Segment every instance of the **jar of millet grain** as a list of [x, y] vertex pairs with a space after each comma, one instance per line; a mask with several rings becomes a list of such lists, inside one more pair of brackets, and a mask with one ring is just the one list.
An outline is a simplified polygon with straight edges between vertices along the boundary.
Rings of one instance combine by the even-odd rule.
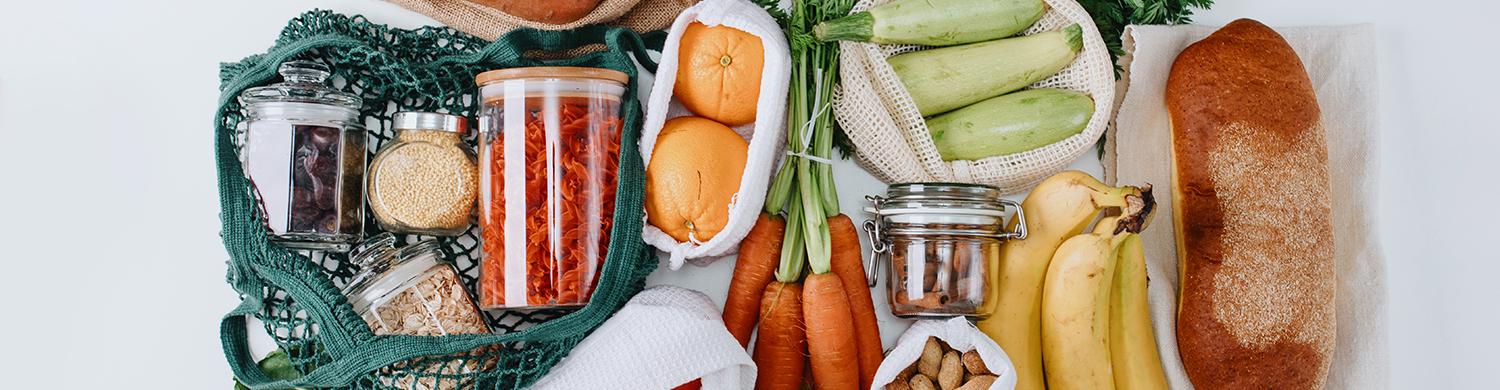
[[379, 226], [385, 231], [440, 236], [456, 236], [466, 232], [471, 224], [477, 195], [475, 156], [462, 139], [467, 127], [467, 120], [461, 116], [427, 112], [400, 112], [393, 117], [394, 139], [381, 147], [371, 162], [368, 172], [367, 197], [372, 212]]

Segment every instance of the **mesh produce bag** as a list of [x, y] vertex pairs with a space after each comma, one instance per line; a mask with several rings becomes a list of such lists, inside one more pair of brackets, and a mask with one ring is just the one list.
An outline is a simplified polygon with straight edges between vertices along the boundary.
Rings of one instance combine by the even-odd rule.
[[[363, 97], [361, 113], [369, 132], [371, 153], [392, 137], [391, 115], [404, 110], [441, 111], [473, 118], [479, 108], [473, 76], [485, 70], [523, 66], [588, 66], [619, 70], [630, 76], [625, 96], [636, 97], [636, 61], [649, 70], [657, 65], [646, 56], [646, 39], [624, 28], [595, 26], [565, 31], [518, 30], [490, 42], [446, 28], [395, 29], [327, 11], [311, 11], [292, 20], [268, 52], [221, 65], [221, 92], [214, 133], [224, 244], [230, 256], [227, 280], [243, 301], [221, 321], [221, 338], [229, 364], [239, 380], [255, 389], [301, 387], [370, 389], [521, 388], [537, 380], [642, 287], [644, 279], [657, 265], [654, 253], [642, 241], [644, 168], [637, 147], [643, 112], [637, 99], [625, 99], [618, 193], [611, 242], [597, 288], [587, 306], [574, 312], [491, 312], [488, 319], [496, 334], [440, 336], [376, 336], [338, 290], [358, 270], [341, 254], [289, 250], [269, 243], [238, 154], [237, 132], [245, 113], [236, 97], [247, 88], [274, 82], [277, 65], [292, 59], [313, 59], [332, 66], [337, 88]], [[258, 368], [247, 346], [247, 317], [256, 316], [302, 377], [277, 380]], [[472, 298], [478, 268], [477, 227], [457, 238], [439, 238], [445, 259], [457, 263]], [[591, 44], [608, 49], [565, 60], [545, 61], [526, 57], [528, 51], [560, 52]], [[653, 46], [659, 48], [661, 34], [652, 35]], [[367, 221], [367, 231], [373, 234], [379, 228]]]
[[[841, 42], [840, 90], [835, 97], [833, 110], [838, 121], [855, 147], [856, 155], [862, 166], [886, 183], [937, 181], [975, 183], [996, 186], [1006, 193], [1016, 193], [1027, 189], [1043, 179], [1066, 168], [1071, 162], [1092, 148], [1109, 124], [1115, 98], [1115, 80], [1109, 52], [1088, 12], [1073, 0], [1044, 0], [1048, 9], [1037, 23], [1021, 34], [1028, 35], [1058, 29], [1077, 22], [1083, 29], [1083, 49], [1069, 66], [1058, 73], [1030, 86], [1069, 89], [1088, 94], [1095, 101], [1095, 111], [1082, 132], [1048, 146], [1024, 152], [975, 160], [943, 161], [916, 106], [886, 59], [895, 55], [924, 49], [924, 46]], [[861, 0], [853, 8], [854, 12], [867, 10], [891, 0]]]

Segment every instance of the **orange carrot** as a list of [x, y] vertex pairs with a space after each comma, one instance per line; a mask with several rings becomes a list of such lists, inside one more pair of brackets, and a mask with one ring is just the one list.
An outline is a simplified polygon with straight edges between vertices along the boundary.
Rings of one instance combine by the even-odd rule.
[[817, 389], [857, 389], [860, 385], [860, 374], [854, 324], [852, 320], [849, 302], [842, 282], [836, 274], [831, 272], [823, 274], [810, 274], [804, 281], [803, 301], [804, 319], [807, 325], [807, 342], [812, 364], [813, 376]]
[[743, 347], [748, 347], [751, 335], [755, 328], [757, 317], [761, 315], [762, 293], [773, 279], [779, 263], [785, 224], [781, 219], [762, 213], [751, 230], [741, 242], [733, 276], [730, 282], [723, 312], [723, 320], [731, 334], [738, 340]]
[[757, 366], [756, 389], [767, 390], [796, 390], [801, 388], [806, 357], [806, 335], [803, 324], [802, 286], [798, 284], [784, 284], [780, 282], [771, 282], [765, 287], [761, 305], [762, 312], [753, 358]]
[[831, 272], [837, 275], [842, 283], [850, 306], [859, 356], [860, 388], [867, 389], [871, 387], [875, 373], [883, 359], [883, 349], [876, 316], [862, 260], [862, 252], [858, 238], [859, 232], [851, 220], [847, 215], [840, 214], [830, 218], [828, 222], [831, 240]]
[[802, 389], [816, 389], [816, 384], [812, 375], [811, 359], [805, 359], [806, 361], [804, 364], [804, 371], [803, 384]]

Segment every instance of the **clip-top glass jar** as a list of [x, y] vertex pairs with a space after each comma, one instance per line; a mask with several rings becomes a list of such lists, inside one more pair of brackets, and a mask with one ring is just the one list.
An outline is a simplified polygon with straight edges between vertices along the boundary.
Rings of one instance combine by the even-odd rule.
[[291, 248], [345, 251], [360, 240], [363, 233], [363, 205], [362, 190], [366, 153], [365, 131], [359, 120], [360, 97], [330, 88], [327, 84], [328, 67], [320, 63], [308, 61], [291, 61], [281, 65], [279, 71], [285, 80], [280, 83], [248, 89], [238, 97], [248, 112], [242, 158], [258, 200], [262, 219], [274, 241]]
[[438, 241], [426, 240], [400, 248], [395, 247], [396, 238], [389, 233], [382, 233], [361, 244], [350, 257], [350, 261], [361, 268], [342, 291], [358, 315], [365, 320], [376, 334], [397, 334], [427, 336], [486, 333], [490, 331], [486, 321], [466, 291], [458, 272], [452, 264], [441, 260]]
[[[881, 255], [889, 261], [891, 269], [888, 292], [893, 314], [902, 317], [939, 317], [966, 316], [976, 318], [987, 318], [993, 308], [987, 302], [989, 274], [999, 261], [1002, 240], [1024, 239], [1026, 235], [1025, 218], [1018, 203], [1000, 197], [999, 190], [990, 186], [956, 183], [904, 183], [889, 186], [886, 196], [867, 196], [872, 205], [865, 210], [875, 215], [875, 219], [865, 222], [864, 229], [871, 239], [873, 248], [871, 278], [875, 277]], [[1006, 231], [1006, 206], [1015, 208], [1017, 214], [1010, 231]]]
[[587, 303], [605, 259], [613, 217], [622, 126], [621, 109], [628, 76], [622, 72], [605, 69], [570, 67], [527, 67], [487, 71], [475, 77], [482, 96], [480, 151], [480, 218], [483, 254], [479, 287], [481, 308], [523, 308], [578, 307]]
[[400, 112], [393, 117], [394, 139], [380, 148], [370, 163], [366, 196], [376, 221], [385, 231], [440, 236], [457, 236], [469, 230], [477, 194], [475, 157], [461, 137], [467, 126], [467, 120], [461, 116], [427, 112]]

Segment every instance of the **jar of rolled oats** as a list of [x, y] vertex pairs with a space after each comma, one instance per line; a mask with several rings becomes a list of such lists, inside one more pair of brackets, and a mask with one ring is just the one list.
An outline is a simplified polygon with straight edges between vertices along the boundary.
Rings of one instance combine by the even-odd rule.
[[350, 256], [351, 262], [361, 268], [342, 291], [358, 314], [367, 322], [374, 333], [431, 336], [486, 333], [490, 331], [485, 319], [466, 290], [457, 270], [451, 263], [441, 260], [438, 241], [426, 240], [399, 248], [395, 246], [396, 238], [389, 233], [382, 233], [361, 244]]

